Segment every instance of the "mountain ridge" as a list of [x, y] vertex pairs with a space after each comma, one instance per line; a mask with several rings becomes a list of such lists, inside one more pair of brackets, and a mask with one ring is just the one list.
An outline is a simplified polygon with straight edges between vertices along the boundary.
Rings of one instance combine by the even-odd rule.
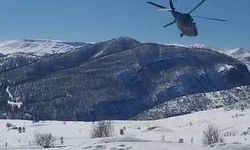
[[[0, 118], [42, 119], [63, 120], [88, 120], [86, 121], [109, 119], [127, 119], [132, 118], [142, 112], [160, 104], [178, 97], [203, 92], [208, 92], [222, 90], [250, 84], [250, 74], [245, 65], [241, 62], [231, 57], [221, 53], [202, 48], [190, 48], [175, 46], [169, 46], [152, 43], [141, 43], [131, 38], [126, 38], [122, 37], [98, 43], [86, 45], [65, 53], [42, 56], [38, 60], [31, 64], [8, 70], [0, 74], [0, 94], [2, 92], [0, 112]], [[10, 100], [9, 93], [14, 97], [11, 101], [22, 104], [21, 109], [13, 108], [7, 104]], [[7, 87], [9, 92], [6, 92]]]
[[0, 53], [5, 54], [3, 55], [14, 53], [20, 53], [18, 52], [33, 54], [33, 55], [42, 56], [48, 54], [64, 53], [70, 51], [74, 50], [74, 49], [79, 47], [88, 45], [90, 43], [82, 42], [65, 42], [58, 40], [39, 39], [35, 40], [29, 39], [20, 39], [22, 40], [17, 40], [1, 41], [0, 44]]

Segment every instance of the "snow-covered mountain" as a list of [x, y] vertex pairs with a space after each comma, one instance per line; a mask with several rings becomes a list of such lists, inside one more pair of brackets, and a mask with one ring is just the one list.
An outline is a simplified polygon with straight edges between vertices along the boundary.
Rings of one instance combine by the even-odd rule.
[[[154, 107], [179, 97], [197, 93], [212, 92], [248, 85], [250, 84], [250, 74], [245, 65], [241, 62], [224, 54], [206, 48], [196, 47], [185, 47], [174, 45], [162, 45], [154, 43], [141, 43], [131, 38], [121, 37], [106, 41], [85, 46], [78, 47], [80, 43], [64, 43], [78, 48], [63, 54], [57, 54], [33, 59], [26, 59], [18, 65], [14, 63], [6, 63], [0, 74], [0, 118], [44, 119], [61, 120], [87, 120], [120, 119], [130, 119], [141, 113]], [[20, 109], [14, 111], [9, 104], [16, 104], [22, 104]]]
[[5, 55], [4, 54], [1, 58], [0, 56], [0, 72], [3, 71], [4, 71], [20, 67], [25, 65], [30, 64], [40, 59], [40, 57], [32, 54], [20, 52], [16, 53], [13, 53]]
[[1, 41], [0, 44], [0, 53], [4, 54], [4, 55], [8, 54], [21, 52], [23, 53], [27, 53], [39, 56], [44, 56], [42, 55], [48, 54], [63, 53], [74, 50], [76, 48], [78, 48], [86, 45], [88, 43], [82, 42], [65, 42], [58, 40], [34, 40], [22, 39], [24, 40], [19, 40]]
[[224, 54], [225, 53], [241, 61], [247, 65], [249, 70], [250, 70], [250, 50], [248, 50], [241, 48], [235, 48], [237, 49], [228, 50], [224, 50]]
[[64, 53], [78, 49], [91, 44], [83, 42], [65, 42], [58, 40], [32, 40], [22, 39], [24, 40], [19, 40], [1, 41], [0, 44], [0, 72], [6, 70], [4, 71], [27, 65], [35, 62], [41, 59], [41, 57], [45, 56], [56, 55], [54, 54]]

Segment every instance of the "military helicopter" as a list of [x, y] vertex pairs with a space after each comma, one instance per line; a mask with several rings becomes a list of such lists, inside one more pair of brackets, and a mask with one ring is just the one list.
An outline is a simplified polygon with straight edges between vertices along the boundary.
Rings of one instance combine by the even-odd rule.
[[198, 31], [195, 23], [193, 17], [196, 18], [211, 20], [218, 21], [228, 21], [228, 20], [212, 18], [196, 16], [191, 16], [192, 11], [193, 12], [203, 4], [206, 0], [203, 0], [191, 10], [187, 13], [183, 13], [176, 11], [176, 8], [174, 7], [173, 0], [170, 0], [170, 9], [166, 7], [162, 6], [152, 2], [146, 2], [148, 3], [159, 8], [160, 11], [166, 11], [171, 12], [174, 18], [175, 19], [171, 22], [163, 26], [165, 27], [165, 28], [176, 23], [181, 32], [180, 36], [183, 37], [184, 35], [193, 37], [198, 35]]

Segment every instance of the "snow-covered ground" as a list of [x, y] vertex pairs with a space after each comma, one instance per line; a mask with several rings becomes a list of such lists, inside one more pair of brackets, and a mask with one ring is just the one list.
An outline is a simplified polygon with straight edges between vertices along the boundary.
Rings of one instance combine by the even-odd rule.
[[[36, 123], [32, 123], [31, 121], [11, 120], [0, 120], [0, 149], [13, 149], [17, 150], [44, 149], [40, 147], [34, 146], [33, 142], [35, 133], [51, 133], [57, 138], [56, 145], [61, 147], [52, 149], [73, 150], [94, 150], [103, 149], [124, 150], [128, 149], [135, 150], [208, 150], [217, 150], [250, 150], [250, 110], [240, 111], [236, 110], [226, 111], [222, 108], [221, 109], [199, 112], [187, 115], [160, 120], [152, 121], [114, 121], [115, 135], [110, 138], [101, 138], [91, 139], [91, 132], [93, 123], [89, 122], [71, 122], [47, 121]], [[202, 135], [205, 128], [211, 123], [220, 128], [226, 144], [218, 144], [213, 147], [206, 147], [202, 146]], [[25, 133], [20, 133], [16, 130], [9, 130], [6, 126], [7, 122], [20, 127], [25, 127]], [[125, 135], [119, 135], [119, 130], [126, 126]], [[62, 136], [64, 140], [64, 146], [60, 145], [60, 139]], [[184, 143], [177, 143], [180, 138], [184, 139]]]

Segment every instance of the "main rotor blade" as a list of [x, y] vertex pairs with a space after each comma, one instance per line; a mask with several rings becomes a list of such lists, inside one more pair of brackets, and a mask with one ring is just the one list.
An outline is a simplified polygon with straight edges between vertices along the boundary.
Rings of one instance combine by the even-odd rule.
[[170, 9], [166, 9], [168, 8], [164, 9], [158, 9], [158, 11], [162, 12], [166, 12], [166, 11], [170, 12], [174, 10]]
[[174, 21], [173, 21], [170, 23], [163, 26], [165, 28], [177, 22], [176, 21], [175, 19]]
[[188, 14], [192, 13], [194, 11], [202, 5], [206, 0], [202, 0], [198, 5], [191, 10]]
[[173, 5], [173, 0], [170, 0], [170, 8], [173, 10], [175, 10], [174, 3]]
[[146, 2], [161, 9], [166, 9], [166, 7], [159, 5], [155, 3], [147, 1], [149, 2]]
[[215, 18], [204, 17], [196, 16], [191, 16], [193, 17], [201, 19], [204, 19], [216, 21], [223, 21], [224, 22], [229, 20]]

